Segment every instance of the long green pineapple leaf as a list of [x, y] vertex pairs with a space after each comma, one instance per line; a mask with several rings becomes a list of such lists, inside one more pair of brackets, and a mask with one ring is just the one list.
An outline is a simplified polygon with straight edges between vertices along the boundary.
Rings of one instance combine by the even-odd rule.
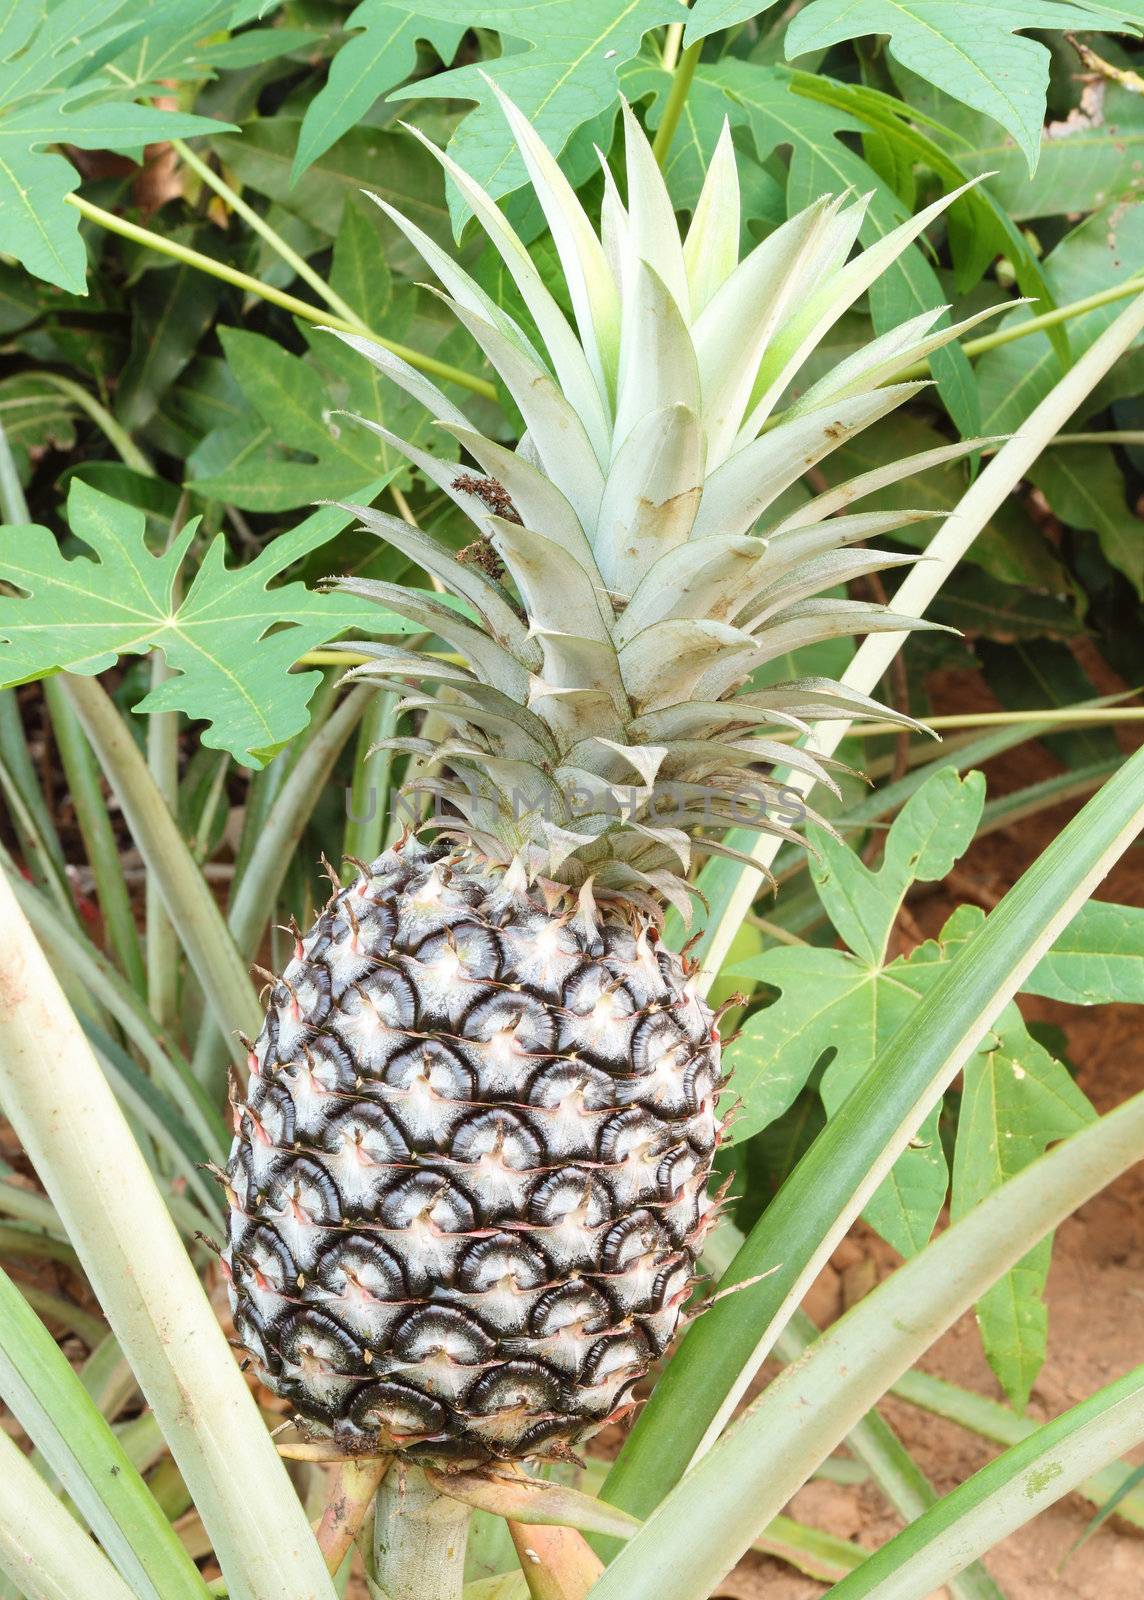
[[99, 1548], [63, 1506], [7, 1433], [0, 1429], [0, 1568], [10, 1577], [26, 1600], [72, 1600], [80, 1594], [87, 1600], [138, 1600]]
[[[1144, 1095], [1137, 1096], [1035, 1162], [932, 1242], [823, 1334], [802, 1359], [783, 1372], [695, 1468], [682, 1480], [614, 1560], [594, 1592], [595, 1600], [699, 1600], [711, 1593], [763, 1527], [884, 1391], [999, 1276], [1060, 1221], [1144, 1155]], [[1124, 1451], [1144, 1434], [1144, 1389], [1139, 1371], [1105, 1399], [1124, 1404], [1112, 1427], [1074, 1451], [1057, 1442], [1050, 1477], [1025, 1479], [1023, 1502], [1009, 1498], [992, 1527], [1001, 1538], [1055, 1496], [1043, 1492], [1058, 1475], [1068, 1488]], [[870, 1590], [881, 1600], [911, 1600], [928, 1594], [993, 1541], [979, 1524], [975, 1541], [953, 1552], [936, 1542], [925, 1588]], [[942, 1501], [908, 1530], [907, 1552], [923, 1551], [942, 1535], [960, 1505]], [[947, 984], [932, 1008], [930, 1038], [945, 1012], [953, 1035], [958, 1032]], [[961, 989], [979, 1001], [985, 998], [971, 976], [971, 963], [958, 962]], [[1014, 1451], [1010, 1462], [1022, 1469], [1038, 1452], [1037, 1435]], [[1038, 1433], [1054, 1443], [1056, 1423]]]
[[101, 1545], [140, 1600], [206, 1600], [207, 1590], [199, 1571], [59, 1347], [9, 1279], [0, 1270], [0, 1394], [43, 1455], [100, 1540]]
[[1056, 1418], [988, 1464], [876, 1552], [867, 1571], [850, 1575], [833, 1591], [837, 1600], [925, 1600], [974, 1556], [986, 1552], [1035, 1515], [1083, 1483], [1087, 1476], [1103, 1469], [1123, 1451], [1135, 1447], [1144, 1435], [1144, 1366], [1139, 1366]]
[[[993, 514], [1025, 474], [1029, 466], [1144, 327], [1144, 298], [1142, 294], [1100, 335], [979, 475], [927, 547], [927, 560], [913, 569], [893, 596], [895, 609], [923, 616], [949, 576]], [[697, 949], [708, 985], [717, 975], [732, 941], [777, 854], [779, 840], [762, 836], [746, 845], [756, 864], [756, 871], [725, 860], [713, 863], [700, 877], [700, 885], [713, 909]], [[868, 693], [876, 686], [908, 635], [884, 634], [865, 639], [842, 678], [845, 685]], [[831, 755], [849, 730], [846, 721], [821, 724], [808, 744], [817, 753]], [[808, 790], [810, 786], [799, 775], [792, 775], [792, 787]]]
[[[207, 1528], [234, 1600], [333, 1600], [333, 1587], [309, 1525], [206, 1295], [102, 1071], [7, 882], [0, 874], [0, 1103], [65, 1226], [91, 1284], [140, 1382]], [[69, 1593], [102, 1593], [98, 1585]]]

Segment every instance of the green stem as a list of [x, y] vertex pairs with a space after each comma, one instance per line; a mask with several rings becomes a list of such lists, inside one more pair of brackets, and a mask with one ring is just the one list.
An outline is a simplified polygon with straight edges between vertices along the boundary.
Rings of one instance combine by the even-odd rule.
[[[85, 848], [96, 882], [99, 902], [112, 943], [130, 976], [137, 976], [139, 952], [133, 916], [118, 856], [118, 849], [99, 782], [98, 769], [78, 723], [57, 680], [49, 678], [44, 681], [44, 694], [57, 750], [72, 799]], [[0, 759], [8, 768], [10, 780], [27, 812], [28, 837], [43, 848], [45, 870], [66, 895], [64, 909], [70, 916], [74, 910], [70, 890], [62, 876], [62, 850], [57, 862], [51, 847], [59, 842], [33, 774], [31, 784], [32, 806], [8, 760], [13, 751], [5, 748]], [[5, 435], [0, 427], [0, 498], [5, 522], [29, 522], [29, 511]], [[28, 756], [18, 717], [19, 747]], [[3, 694], [4, 703], [16, 704], [10, 692]]]
[[800, 1523], [783, 1515], [778, 1515], [755, 1541], [752, 1548], [756, 1551], [773, 1557], [822, 1583], [834, 1583], [860, 1566], [870, 1553], [857, 1544]]
[[22, 910], [42, 943], [51, 949], [51, 963], [58, 976], [76, 982], [88, 996], [112, 1018], [147, 1069], [148, 1075], [185, 1117], [207, 1151], [215, 1160], [223, 1158], [229, 1141], [229, 1130], [220, 1112], [193, 1077], [190, 1066], [152, 1018], [138, 992], [132, 988], [91, 941], [62, 923], [44, 894], [26, 882], [2, 856], [0, 867], [7, 875]]
[[0, 1158], [0, 1215], [32, 1225], [59, 1242], [66, 1244], [66, 1235], [54, 1207], [44, 1195], [13, 1181], [17, 1176], [15, 1170]]
[[309, 742], [317, 735], [338, 704], [339, 686], [348, 661], [344, 658], [327, 664], [340, 670], [324, 674], [309, 703], [309, 721], [305, 729], [270, 763], [253, 774], [248, 785], [242, 825], [227, 904], [232, 907], [273, 805]]
[[375, 1580], [388, 1600], [462, 1600], [465, 1554], [471, 1508], [434, 1488], [419, 1467], [395, 1467], [383, 1479], [378, 1492], [374, 1528]]
[[671, 72], [676, 68], [682, 48], [682, 43], [685, 27], [684, 22], [677, 22], [668, 25], [665, 31], [661, 62], [664, 71]]
[[[179, 946], [174, 923], [165, 907], [157, 872], [149, 865], [145, 885], [147, 996], [152, 1016], [162, 1027], [171, 1024], [176, 1016], [179, 980]], [[178, 818], [179, 713], [169, 710], [150, 714], [146, 729], [147, 764], [157, 790], [171, 816]], [[174, 674], [160, 649], [150, 653], [150, 685], [153, 693]], [[167, 548], [174, 542], [186, 521], [189, 493], [184, 489], [169, 528]], [[181, 586], [176, 575], [170, 601], [176, 607], [181, 599]]]
[[[361, 333], [362, 326], [310, 304], [180, 243], [141, 227], [94, 204], [81, 195], [72, 193], [65, 198], [90, 221], [137, 244], [176, 259], [308, 321], [343, 331]], [[496, 400], [496, 390], [491, 382], [399, 343], [368, 329], [369, 337], [419, 370], [457, 385], [490, 400]]]
[[[1137, 276], [1118, 285], [1057, 307], [1050, 311], [1030, 317], [1009, 327], [962, 342], [960, 348], [967, 357], [974, 357], [985, 352], [1050, 328], [1093, 310], [1139, 293], [1144, 287], [1144, 277]], [[898, 382], [927, 377], [931, 369], [928, 358], [893, 373], [893, 381]]]
[[134, 1126], [136, 1140], [181, 1232], [188, 1233], [208, 1222], [213, 1228], [225, 1228], [226, 1209], [217, 1184], [204, 1167], [209, 1148], [196, 1138], [182, 1114], [181, 1103], [155, 1091], [127, 1053], [96, 1025], [81, 1017], [84, 1032], [127, 1120]]
[[183, 140], [171, 140], [172, 147], [186, 165], [262, 238], [266, 241], [285, 263], [317, 293], [336, 314], [360, 332], [369, 333], [367, 326], [357, 314], [325, 281], [297, 251], [206, 162], [201, 159]]
[[[19, 1585], [14, 1592], [38, 1600], [73, 1594], [99, 1595], [102, 1600], [133, 1600], [139, 1590], [129, 1589], [113, 1565], [7, 1432], [0, 1431], [0, 1572]], [[13, 1592], [1, 1578], [5, 1595]]]
[[66, 1239], [58, 1239], [38, 1228], [17, 1223], [11, 1224], [0, 1224], [0, 1255], [20, 1257], [30, 1256], [36, 1259], [54, 1261], [76, 1268], [78, 1264], [76, 1253]]
[[12, 813], [12, 821], [18, 835], [22, 856], [36, 883], [43, 888], [54, 882], [53, 875], [63, 867], [51, 850], [50, 841], [54, 835], [27, 747], [18, 700], [13, 689], [0, 690], [0, 770], [4, 771], [21, 803], [22, 812], [26, 818], [36, 817], [38, 826], [27, 827]]
[[[150, 1012], [161, 1026], [170, 1026], [176, 1014], [178, 983], [178, 942], [173, 923], [165, 908], [162, 891], [155, 870], [148, 868], [145, 887], [147, 993]], [[174, 711], [161, 711], [149, 715], [146, 733], [147, 765], [159, 794], [173, 817], [177, 815], [178, 795], [178, 714]], [[160, 651], [153, 651], [151, 661], [150, 688], [155, 692], [172, 674]]]
[[80, 928], [79, 919], [66, 870], [58, 868], [53, 860], [47, 857], [42, 836], [38, 833], [35, 820], [29, 811], [5, 764], [0, 759], [0, 791], [4, 797], [16, 837], [23, 847], [23, 859], [26, 865], [30, 852], [37, 851], [44, 868], [45, 878], [42, 884], [32, 872], [28, 872], [38, 891], [52, 903], [54, 914], [61, 925], [73, 930]]
[[[288, 751], [283, 751], [269, 764], [252, 774], [248, 783], [241, 828], [227, 899], [228, 909], [233, 906], [270, 809], [288, 775], [287, 764]], [[311, 732], [307, 728], [301, 737], [304, 741]], [[311, 728], [313, 728], [313, 702], [311, 702]]]
[[187, 843], [195, 860], [201, 865], [211, 852], [212, 831], [219, 806], [222, 800], [230, 767], [231, 758], [227, 752], [220, 752], [213, 776], [201, 805], [193, 816]]
[[126, 466], [144, 476], [155, 477], [154, 468], [127, 432], [105, 406], [80, 385], [61, 375], [48, 370], [39, 369], [26, 375], [49, 385], [65, 396], [86, 413], [105, 435]]
[[347, 818], [342, 855], [372, 862], [381, 852], [387, 814], [393, 751], [373, 748], [396, 732], [396, 695], [379, 692], [372, 699], [362, 720], [355, 754], [350, 802], [350, 814]]
[[[0, 690], [0, 762], [26, 814], [28, 826], [23, 828], [13, 815], [20, 837], [22, 854], [35, 882], [41, 887], [52, 885], [64, 874], [65, 866], [64, 855], [29, 752], [15, 689]], [[0, 518], [7, 524], [28, 523], [30, 515], [6, 433], [0, 423]]]
[[107, 1332], [107, 1327], [102, 1318], [85, 1311], [63, 1296], [30, 1284], [22, 1282], [13, 1285], [33, 1312], [42, 1320], [54, 1322], [66, 1332], [75, 1333], [91, 1350], [101, 1343]]
[[228, 910], [228, 924], [236, 946], [244, 957], [253, 958], [260, 935], [274, 909], [280, 887], [314, 804], [314, 797], [328, 781], [336, 760], [375, 691], [362, 684], [352, 691], [307, 744], [268, 813], [248, 865]]
[[78, 1374], [84, 1388], [106, 1420], [113, 1423], [121, 1411], [134, 1403], [139, 1395], [138, 1384], [114, 1333], [108, 1332], [99, 1346], [93, 1351], [79, 1369]]
[[[697, 41], [684, 50], [674, 69], [671, 85], [661, 120], [654, 137], [652, 145], [653, 153], [661, 168], [665, 166], [668, 153], [679, 124], [688, 93], [697, 67], [703, 41]], [[667, 52], [665, 48], [665, 66]]]
[[1144, 446], [1144, 430], [1106, 430], [1102, 431], [1067, 433], [1060, 434], [1050, 443], [1054, 446], [1101, 444]]
[[[228, 927], [242, 958], [252, 960], [257, 952], [259, 938], [274, 913], [277, 894], [320, 790], [328, 780], [333, 764], [361, 715], [369, 691], [357, 698], [350, 696], [334, 709], [339, 680], [331, 674], [311, 701], [311, 720], [305, 735], [257, 775], [250, 788], [240, 849], [228, 903]], [[198, 1082], [214, 1082], [225, 1056], [224, 1042], [206, 1019], [197, 1036], [191, 1065]]]
[[1119, 751], [1114, 756], [1073, 769], [986, 802], [975, 838], [979, 839], [1001, 828], [1008, 828], [1050, 807], [1088, 794], [1097, 788], [1116, 770], [1123, 758]]
[[96, 680], [67, 674], [64, 678], [68, 694], [122, 807], [127, 824], [150, 872], [158, 878], [168, 916], [177, 921], [182, 943], [222, 1033], [230, 1041], [236, 1028], [256, 1032], [262, 1018], [257, 998], [211, 890], [193, 860], [133, 738], [113, 702]]

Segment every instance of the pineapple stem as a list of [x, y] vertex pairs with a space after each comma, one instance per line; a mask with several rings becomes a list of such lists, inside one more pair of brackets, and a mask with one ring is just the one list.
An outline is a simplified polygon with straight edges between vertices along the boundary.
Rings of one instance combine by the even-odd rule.
[[471, 1507], [437, 1490], [421, 1469], [400, 1463], [384, 1477], [378, 1492], [374, 1528], [374, 1578], [388, 1600], [462, 1600], [465, 1556]]

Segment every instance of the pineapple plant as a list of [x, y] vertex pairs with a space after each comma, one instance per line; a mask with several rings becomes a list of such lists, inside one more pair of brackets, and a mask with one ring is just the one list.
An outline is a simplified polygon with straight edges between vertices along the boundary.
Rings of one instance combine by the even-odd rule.
[[863, 200], [823, 197], [739, 257], [740, 223], [734, 148], [725, 127], [684, 237], [643, 130], [625, 106], [626, 197], [608, 169], [599, 234], [540, 138], [508, 100], [502, 104], [555, 242], [573, 315], [569, 321], [504, 215], [467, 173], [430, 145], [512, 276], [533, 326], [525, 329], [413, 223], [379, 200], [440, 281], [442, 296], [494, 367], [525, 421], [516, 450], [488, 438], [429, 379], [363, 336], [338, 334], [424, 405], [472, 461], [461, 468], [358, 418], [414, 463], [475, 525], [475, 542], [459, 555], [405, 520], [357, 507], [362, 525], [419, 564], [441, 593], [349, 578], [341, 584], [402, 614], [449, 647], [437, 656], [375, 642], [357, 671], [433, 717], [418, 736], [393, 741], [411, 757], [407, 790], [434, 813], [336, 891], [272, 988], [245, 1091], [235, 1091], [226, 1269], [237, 1332], [263, 1381], [339, 1449], [460, 1465], [564, 1452], [631, 1408], [636, 1387], [668, 1345], [696, 1287], [698, 1257], [719, 1205], [708, 1184], [727, 1111], [718, 1029], [695, 963], [662, 942], [663, 907], [690, 908], [692, 858], [722, 852], [728, 824], [797, 837], [785, 770], [836, 788], [828, 762], [776, 736], [806, 734], [816, 720], [891, 716], [878, 702], [821, 676], [776, 682], [773, 666], [794, 649], [833, 637], [925, 625], [837, 594], [850, 579], [914, 559], [866, 544], [928, 513], [850, 510], [877, 487], [974, 448], [960, 442], [798, 499], [786, 491], [824, 456], [915, 392], [894, 376], [961, 332], [926, 311], [808, 381], [803, 372], [825, 333], [953, 197], [947, 197], [857, 254]]

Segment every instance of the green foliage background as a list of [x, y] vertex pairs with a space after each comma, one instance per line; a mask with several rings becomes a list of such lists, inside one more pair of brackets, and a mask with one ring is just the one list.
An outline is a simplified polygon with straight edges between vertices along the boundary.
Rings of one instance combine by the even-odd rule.
[[[429, 436], [423, 411], [311, 324], [152, 246], [167, 243], [313, 304], [314, 293], [278, 251], [183, 164], [169, 183], [154, 141], [186, 138], [277, 237], [324, 278], [369, 329], [481, 380], [479, 354], [419, 283], [423, 268], [362, 188], [398, 205], [442, 245], [453, 237], [492, 295], [526, 320], [493, 252], [466, 230], [463, 203], [403, 123], [446, 145], [504, 201], [544, 265], [551, 249], [519, 186], [523, 175], [487, 80], [501, 82], [536, 123], [591, 206], [601, 190], [595, 149], [610, 150], [622, 92], [656, 131], [683, 76], [687, 93], [664, 162], [674, 200], [686, 211], [724, 119], [733, 126], [746, 199], [743, 222], [748, 244], [822, 191], [872, 191], [866, 243], [941, 190], [990, 173], [952, 209], [946, 234], [914, 247], [821, 353], [825, 363], [919, 309], [947, 302], [958, 317], [1020, 289], [1036, 303], [1010, 311], [1001, 328], [1114, 287], [1144, 271], [1144, 224], [1133, 200], [1143, 179], [1144, 99], [1111, 79], [1088, 80], [1064, 32], [1080, 28], [1113, 68], [1132, 65], [1140, 6], [915, 0], [882, 12], [819, 0], [795, 9], [701, 2], [689, 10], [679, 65], [664, 65], [665, 29], [680, 22], [677, 0], [560, 0], [502, 8], [367, 0], [353, 9], [316, 0], [282, 6], [70, 3], [22, 5], [0, 34], [0, 334], [0, 414], [35, 516], [57, 526], [72, 477], [141, 508], [157, 533], [185, 492], [205, 538], [221, 528], [244, 559], [318, 499], [357, 493], [388, 475], [435, 530], [449, 524], [449, 508], [379, 442], [337, 419], [338, 408], [360, 410], [419, 443]], [[1144, 679], [1137, 615], [1144, 590], [1144, 547], [1138, 520], [1140, 355], [1131, 352], [1070, 426], [1100, 438], [1049, 452], [1033, 472], [1039, 496], [1014, 501], [980, 541], [938, 615], [990, 644], [976, 653], [1003, 704], [1019, 704], [1021, 675], [1033, 672], [1062, 704], [1085, 686], [1058, 644], [1089, 631], [1130, 683]], [[930, 438], [1010, 432], [1117, 309], [1114, 301], [971, 359], [958, 345], [937, 354], [930, 396], [856, 440], [838, 468], [880, 461]], [[965, 475], [957, 468], [902, 492], [950, 505]], [[148, 232], [119, 238], [70, 202], [79, 199]], [[928, 642], [929, 664], [970, 662], [975, 644]], [[264, 749], [297, 731], [297, 716], [270, 729]], [[336, 542], [321, 559], [334, 568], [348, 551]], [[510, 439], [513, 424], [480, 417]], [[354, 546], [353, 565], [378, 562]]]
[[[340, 414], [352, 409], [441, 454], [426, 413], [318, 325], [332, 318], [371, 331], [431, 368], [489, 435], [513, 443], [518, 421], [470, 342], [421, 282], [425, 268], [363, 188], [400, 209], [441, 246], [455, 247], [491, 297], [527, 326], [529, 313], [411, 127], [448, 150], [501, 200], [554, 288], [553, 252], [489, 82], [504, 87], [551, 146], [591, 212], [603, 194], [597, 153], [611, 151], [622, 94], [652, 132], [677, 210], [687, 213], [725, 121], [738, 150], [746, 248], [826, 190], [871, 193], [862, 241], [872, 242], [940, 193], [981, 178], [836, 328], [816, 359], [823, 371], [877, 333], [938, 304], [955, 320], [1011, 299], [996, 331], [936, 354], [928, 391], [830, 457], [823, 470], [840, 478], [958, 438], [1011, 434], [1144, 280], [1144, 95], [1137, 93], [1144, 5], [1031, 0], [811, 0], [795, 7], [735, 0], [538, 0], [510, 5], [152, 0], [25, 0], [0, 18], [0, 424], [13, 454], [0, 559], [0, 687], [108, 670], [141, 744], [169, 712], [187, 747], [170, 800], [199, 863], [234, 848], [238, 875], [257, 857], [259, 830], [294, 784], [310, 786], [288, 861], [258, 872], [286, 915], [309, 907], [309, 860], [344, 821], [332, 776], [384, 793], [396, 758], [366, 754], [394, 728], [392, 707], [349, 708], [327, 750], [337, 681], [319, 647], [348, 634], [399, 635], [405, 624], [313, 585], [332, 570], [423, 584], [395, 552], [370, 547], [325, 500], [390, 498], [448, 544], [465, 538], [453, 507], [430, 479]], [[958, 775], [1002, 746], [970, 742], [924, 785], [903, 774], [890, 736], [845, 746], [845, 756], [899, 786], [880, 811], [845, 783], [836, 818], [882, 861], [877, 872], [824, 836], [818, 864], [771, 907], [791, 944], [744, 925], [725, 987], [749, 983], [741, 1036], [730, 1052], [746, 1108], [738, 1128], [739, 1220], [748, 1223], [981, 917], [965, 906], [909, 958], [888, 959], [886, 941], [905, 893], [948, 872], [989, 810], [980, 774]], [[1144, 681], [1144, 346], [1125, 355], [977, 541], [933, 615], [961, 631], [915, 637], [892, 697], [924, 718], [934, 668], [975, 669], [1004, 709], [1069, 708], [1095, 698], [1110, 667], [1128, 687]], [[867, 1207], [868, 1221], [905, 1254], [924, 1245], [948, 1196], [955, 1216], [1093, 1114], [1063, 1061], [1010, 1010], [952, 1096]], [[1128, 909], [1100, 907], [1037, 972], [1033, 990], [1078, 1002], [1143, 998], [1144, 931]], [[979, 1309], [986, 1350], [1013, 1404], [1023, 1406], [1043, 1355], [1046, 1249], [1022, 1263]], [[1048, 798], [1083, 793], [1117, 765], [1120, 749], [1107, 727], [1048, 734], [1060, 771]], [[958, 463], [882, 492], [883, 505], [948, 509], [977, 465]], [[184, 1046], [211, 1065], [196, 986], [184, 971]], [[839, 674], [851, 647], [834, 643], [785, 668]], [[346, 826], [346, 851], [378, 845], [380, 820]], [[230, 908], [241, 953], [253, 955], [260, 927]], [[128, 978], [140, 957], [128, 929], [114, 955]], [[1083, 67], [1070, 33], [1103, 64]], [[878, 850], [886, 817], [907, 802]]]

